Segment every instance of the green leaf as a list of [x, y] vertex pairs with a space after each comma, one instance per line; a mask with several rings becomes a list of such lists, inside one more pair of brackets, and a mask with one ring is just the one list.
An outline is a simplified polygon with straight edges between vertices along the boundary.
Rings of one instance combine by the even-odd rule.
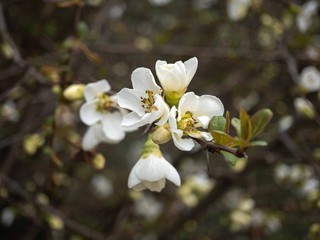
[[241, 132], [241, 137], [246, 140], [250, 140], [252, 136], [252, 124], [250, 118], [250, 117], [246, 111], [242, 108], [240, 110], [240, 114]]
[[271, 120], [273, 115], [272, 111], [269, 109], [262, 109], [254, 114], [251, 118], [252, 126], [252, 138], [257, 136], [258, 135], [264, 130]]
[[238, 139], [233, 137], [228, 134], [224, 132], [218, 131], [212, 131], [211, 134], [215, 143], [228, 147], [233, 147], [239, 145], [238, 143]]
[[211, 120], [209, 124], [208, 129], [209, 132], [216, 131], [224, 131], [226, 126], [226, 119], [222, 116], [214, 116]]
[[234, 155], [228, 152], [224, 151], [220, 151], [220, 152], [228, 162], [230, 162], [232, 166], [235, 166], [238, 158]]
[[258, 140], [250, 142], [250, 146], [266, 146], [269, 144], [265, 141], [261, 140]]
[[231, 123], [232, 125], [236, 130], [238, 136], [241, 137], [241, 126], [240, 119], [234, 117], [233, 119], [232, 117]]

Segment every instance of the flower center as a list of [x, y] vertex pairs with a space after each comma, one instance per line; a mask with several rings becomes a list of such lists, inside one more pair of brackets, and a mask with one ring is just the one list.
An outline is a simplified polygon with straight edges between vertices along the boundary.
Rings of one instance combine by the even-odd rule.
[[111, 111], [111, 109], [113, 106], [113, 102], [109, 96], [110, 95], [105, 94], [102, 94], [99, 96], [99, 100], [97, 104], [97, 111], [102, 112], [107, 112]]
[[149, 90], [147, 90], [144, 92], [148, 95], [147, 96], [146, 98], [140, 97], [141, 98], [142, 106], [145, 110], [145, 113], [149, 113], [153, 111], [157, 111], [159, 109], [155, 106], [154, 105], [155, 101], [153, 91]]
[[197, 121], [192, 117], [192, 113], [188, 112], [187, 112], [177, 124], [177, 127], [187, 133], [190, 132], [195, 132], [197, 131], [196, 127]]

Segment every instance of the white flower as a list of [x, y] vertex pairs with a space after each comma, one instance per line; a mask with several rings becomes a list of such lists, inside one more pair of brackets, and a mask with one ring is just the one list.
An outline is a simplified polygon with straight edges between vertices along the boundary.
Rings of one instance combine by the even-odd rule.
[[227, 3], [227, 14], [230, 20], [234, 21], [238, 21], [243, 19], [247, 14], [249, 8], [252, 2], [251, 0], [228, 0]]
[[199, 131], [197, 128], [207, 129], [209, 123], [213, 116], [218, 116], [223, 115], [224, 111], [224, 107], [221, 101], [217, 97], [209, 95], [204, 95], [199, 97], [192, 92], [188, 92], [181, 97], [177, 110], [174, 105], [171, 109], [169, 117], [169, 122], [170, 128], [174, 142], [175, 146], [181, 150], [186, 151], [190, 151], [194, 147], [194, 143], [192, 139], [188, 138], [182, 138], [188, 136], [196, 138], [203, 138], [210, 142], [212, 138], [211, 133]]
[[117, 94], [118, 100], [119, 105], [124, 108], [131, 110], [132, 112], [125, 116], [122, 122], [122, 126], [129, 127], [138, 127], [155, 122], [155, 124], [160, 126], [166, 123], [168, 119], [169, 109], [167, 105], [164, 101], [161, 95], [162, 91], [160, 87], [156, 84], [155, 80], [150, 70], [146, 68], [139, 68], [134, 70], [131, 77], [133, 89], [124, 88]]
[[318, 6], [319, 6], [317, 1], [307, 1], [302, 7], [299, 14], [298, 15], [296, 20], [298, 28], [302, 33], [306, 32], [309, 28], [312, 22], [312, 20], [314, 16], [317, 12]]
[[[116, 96], [110, 96], [106, 93], [110, 91], [111, 88], [109, 84], [106, 80], [100, 80], [100, 81], [93, 83], [87, 85], [84, 90], [84, 95], [86, 102], [81, 106], [80, 111], [80, 117], [83, 122], [88, 125], [93, 127], [89, 128], [84, 140], [84, 146], [94, 145], [98, 142], [110, 142], [116, 143], [121, 141], [125, 136], [125, 131], [134, 130], [132, 129], [127, 129], [123, 128], [120, 124], [122, 120], [123, 116], [122, 110], [118, 107], [117, 103]], [[100, 127], [103, 133], [97, 133]], [[90, 140], [94, 141], [93, 143], [89, 143]], [[102, 134], [106, 136], [100, 135]]]
[[[198, 61], [196, 57], [193, 57], [185, 62], [179, 61], [173, 64], [169, 64], [165, 61], [158, 60], [156, 63], [156, 73], [163, 89], [165, 93], [167, 100], [170, 104], [170, 101], [179, 100], [182, 95], [186, 92], [187, 88], [195, 73], [197, 69], [198, 65]], [[174, 101], [172, 105], [174, 105]]]
[[314, 92], [319, 90], [320, 88], [320, 73], [316, 68], [312, 66], [308, 66], [302, 70], [300, 78], [300, 83], [299, 83], [301, 87], [309, 92]]
[[[99, 143], [106, 143], [113, 144], [118, 143], [118, 140], [111, 139], [107, 137], [104, 133], [101, 123], [96, 123], [88, 128], [82, 140], [82, 146], [83, 150], [87, 151], [91, 150], [96, 147]], [[117, 123], [120, 124], [120, 123], [121, 122]]]
[[175, 184], [180, 187], [181, 183], [180, 177], [176, 169], [163, 157], [161, 152], [159, 146], [153, 142], [150, 134], [145, 144], [142, 156], [134, 166], [131, 171], [129, 176], [128, 183], [128, 187], [138, 191], [143, 190], [148, 188], [149, 190], [154, 191], [160, 192], [165, 186], [166, 178]]
[[174, 183], [175, 185], [180, 186], [181, 183], [179, 175], [175, 168], [163, 157], [159, 157], [151, 153], [147, 158], [141, 157], [138, 161], [134, 166], [130, 173], [128, 183], [128, 187], [137, 190], [143, 190], [147, 188], [152, 191], [156, 191], [159, 192], [165, 187], [165, 183], [166, 179], [167, 179]]

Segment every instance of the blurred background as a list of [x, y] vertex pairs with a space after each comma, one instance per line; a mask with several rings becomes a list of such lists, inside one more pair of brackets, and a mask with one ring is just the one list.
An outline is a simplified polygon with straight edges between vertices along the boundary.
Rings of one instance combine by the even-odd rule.
[[[0, 239], [68, 239], [72, 240], [91, 239], [181, 239], [222, 240], [271, 239], [275, 240], [320, 239], [320, 116], [320, 73], [312, 78], [319, 83], [319, 89], [301, 85], [301, 73], [308, 65], [320, 69], [320, 21], [318, 1], [289, 0], [231, 0], [227, 1], [209, 0], [142, 0], [138, 1], [112, 0], [3, 0], [0, 4], [0, 221]], [[199, 60], [198, 69], [188, 89], [198, 95], [209, 94], [219, 97], [233, 117], [237, 117], [241, 106], [251, 114], [262, 108], [270, 108], [274, 114], [272, 121], [260, 138], [268, 142], [268, 146], [249, 149], [247, 159], [239, 159], [234, 168], [218, 154], [210, 155], [209, 171], [205, 154], [199, 147], [190, 152], [181, 152], [170, 143], [161, 146], [164, 155], [179, 171], [183, 184], [179, 189], [170, 182], [161, 193], [130, 191], [127, 187], [127, 179], [133, 165], [139, 159], [144, 141], [143, 129], [127, 135], [126, 139], [116, 145], [100, 144], [96, 151], [86, 152], [81, 149], [81, 139], [87, 127], [79, 119], [79, 108], [84, 101], [72, 101], [63, 96], [63, 90], [71, 84], [92, 82], [107, 78], [115, 93], [124, 87], [131, 87], [130, 73], [137, 67], [148, 67], [155, 75], [155, 62], [160, 59], [170, 62], [185, 61], [194, 56]]]

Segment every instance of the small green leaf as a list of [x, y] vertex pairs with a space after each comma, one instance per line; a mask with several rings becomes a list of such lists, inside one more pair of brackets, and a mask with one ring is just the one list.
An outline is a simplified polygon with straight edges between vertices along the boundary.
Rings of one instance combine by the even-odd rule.
[[228, 152], [224, 151], [220, 151], [221, 153], [227, 161], [231, 163], [232, 166], [235, 166], [238, 158], [234, 155]]
[[250, 146], [266, 146], [269, 144], [265, 141], [261, 140], [258, 140], [250, 142]]
[[240, 119], [234, 117], [233, 119], [232, 117], [231, 123], [232, 125], [236, 130], [238, 136], [241, 137], [241, 126]]
[[269, 123], [271, 121], [273, 114], [271, 110], [269, 109], [262, 109], [254, 114], [251, 118], [252, 126], [252, 137], [255, 137], [261, 133]]
[[217, 143], [217, 144], [229, 147], [233, 147], [238, 145], [238, 139], [233, 137], [228, 134], [224, 132], [218, 131], [212, 131], [211, 134], [215, 143]]
[[246, 111], [242, 108], [240, 109], [240, 113], [241, 131], [241, 137], [246, 140], [250, 140], [252, 135], [252, 124], [250, 118], [250, 117]]
[[226, 119], [222, 116], [214, 116], [211, 120], [209, 124], [208, 129], [209, 132], [216, 131], [224, 131], [226, 126]]

